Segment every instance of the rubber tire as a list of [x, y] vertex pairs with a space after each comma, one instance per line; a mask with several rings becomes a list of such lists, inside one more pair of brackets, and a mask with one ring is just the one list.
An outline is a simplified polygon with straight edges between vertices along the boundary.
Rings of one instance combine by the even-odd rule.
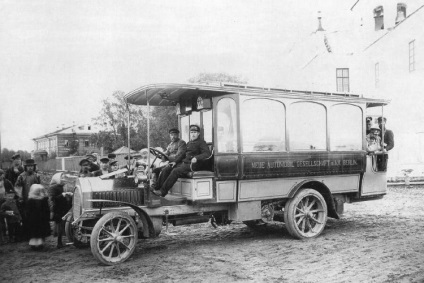
[[[300, 239], [308, 239], [318, 237], [322, 232], [324, 230], [327, 219], [327, 206], [325, 200], [321, 194], [317, 191], [312, 189], [305, 188], [297, 192], [295, 196], [286, 203], [284, 211], [284, 220], [286, 228], [290, 235], [291, 235], [295, 238]], [[316, 198], [320, 201], [323, 208], [324, 218], [321, 225], [322, 227], [314, 235], [306, 236], [299, 230], [295, 222], [295, 210], [298, 203], [307, 196], [312, 196]]]
[[74, 221], [73, 216], [73, 214], [69, 214], [67, 218], [66, 217], [65, 228], [65, 234], [69, 242], [73, 243], [74, 246], [78, 248], [85, 248], [89, 247], [89, 245], [88, 243], [84, 243], [75, 239], [74, 237], [73, 230], [71, 223]]
[[[106, 265], [116, 265], [122, 263], [130, 257], [134, 251], [138, 240], [138, 228], [134, 220], [128, 214], [124, 212], [117, 211], [115, 212], [111, 212], [104, 215], [99, 219], [94, 227], [90, 237], [90, 241], [91, 251], [93, 255], [97, 260]], [[97, 243], [97, 237], [101, 231], [101, 230], [105, 223], [106, 223], [114, 218], [118, 218], [118, 217], [126, 219], [131, 225], [134, 233], [134, 240], [127, 255], [118, 261], [111, 262], [104, 259], [100, 253], [98, 249]]]

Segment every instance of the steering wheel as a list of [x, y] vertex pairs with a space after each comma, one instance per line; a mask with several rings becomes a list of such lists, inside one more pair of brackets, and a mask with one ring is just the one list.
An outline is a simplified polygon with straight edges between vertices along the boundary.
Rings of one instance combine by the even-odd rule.
[[151, 147], [150, 150], [149, 148], [151, 154], [160, 159], [164, 158], [167, 161], [169, 161], [169, 157], [164, 153], [156, 149]]

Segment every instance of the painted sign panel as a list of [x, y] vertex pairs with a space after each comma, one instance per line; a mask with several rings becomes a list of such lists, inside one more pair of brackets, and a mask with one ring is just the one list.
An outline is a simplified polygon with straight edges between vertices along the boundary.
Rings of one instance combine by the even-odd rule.
[[359, 152], [340, 153], [322, 152], [313, 153], [309, 152], [307, 153], [280, 153], [269, 155], [260, 154], [244, 155], [242, 158], [242, 178], [245, 179], [259, 178], [280, 177], [305, 176], [332, 175], [345, 174], [357, 174], [363, 172], [365, 168], [365, 153]]

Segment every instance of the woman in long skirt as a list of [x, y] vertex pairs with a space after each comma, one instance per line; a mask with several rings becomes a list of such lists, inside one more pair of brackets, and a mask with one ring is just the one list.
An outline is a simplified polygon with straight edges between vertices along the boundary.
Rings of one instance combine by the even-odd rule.
[[51, 234], [50, 225], [49, 223], [50, 219], [50, 212], [49, 208], [47, 191], [42, 185], [38, 184], [33, 184], [30, 188], [28, 199], [26, 206], [26, 210], [28, 218], [28, 224], [30, 240], [29, 243], [32, 249], [37, 250], [42, 249], [44, 244], [44, 239]]

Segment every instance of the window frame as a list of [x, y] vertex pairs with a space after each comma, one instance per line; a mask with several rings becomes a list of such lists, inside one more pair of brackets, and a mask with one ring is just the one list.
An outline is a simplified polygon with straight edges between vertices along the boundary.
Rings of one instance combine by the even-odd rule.
[[[328, 136], [327, 134], [328, 144], [328, 151], [331, 152], [340, 152], [345, 151], [352, 152], [359, 151], [363, 150], [364, 146], [364, 142], [365, 138], [364, 133], [364, 129], [366, 128], [366, 124], [364, 127], [364, 109], [360, 106], [355, 104], [342, 102], [338, 103], [332, 104], [327, 112], [327, 130]], [[360, 111], [361, 115], [360, 124], [361, 122], [361, 132], [360, 137], [361, 141], [360, 145], [360, 149], [350, 150], [336, 150], [332, 149], [333, 141], [335, 141], [332, 136], [334, 128], [333, 123], [333, 116], [334, 108], [342, 105], [348, 105], [353, 107], [357, 107]]]
[[[214, 153], [221, 155], [229, 154], [231, 155], [240, 153], [241, 149], [242, 137], [240, 126], [240, 104], [239, 106], [240, 101], [238, 95], [234, 94], [228, 94], [230, 95], [221, 96], [213, 100], [214, 109], [213, 116], [213, 135]], [[236, 150], [233, 152], [221, 152], [217, 150], [219, 150], [218, 143], [218, 115], [218, 105], [222, 99], [231, 99], [235, 104], [235, 123], [236, 129], [234, 132], [236, 135]]]
[[[321, 102], [315, 101], [303, 100], [299, 100], [289, 104], [287, 107], [286, 122], [286, 146], [287, 152], [323, 152], [327, 151], [328, 152], [330, 151], [329, 142], [329, 124], [328, 105], [325, 104]], [[293, 137], [289, 120], [291, 123], [293, 109], [292, 109], [294, 104], [298, 104], [300, 103], [311, 103], [319, 105], [323, 107], [325, 112], [325, 149], [318, 149], [314, 150], [310, 149], [293, 149], [292, 146], [292, 137]]]
[[[349, 68], [336, 68], [336, 88], [337, 92], [350, 92], [350, 72]], [[347, 79], [347, 90], [345, 90], [344, 83], [345, 79]], [[339, 81], [341, 78], [341, 89], [339, 89]], [[342, 75], [343, 76], [339, 77], [338, 72], [339, 71], [341, 71]], [[347, 76], [344, 76], [345, 72], [346, 70], [347, 72]]]
[[[246, 99], [241, 100], [240, 103], [240, 114], [239, 112], [240, 120], [240, 126], [239, 124], [240, 129], [241, 153], [245, 154], [258, 153], [277, 153], [288, 152], [287, 126], [287, 107], [285, 103], [283, 101], [276, 99], [260, 97], [246, 97]], [[281, 104], [284, 110], [284, 150], [274, 151], [245, 151], [244, 144], [244, 132], [243, 123], [241, 120], [241, 118], [243, 114], [244, 109], [243, 107], [244, 103], [253, 100], [266, 100], [275, 102]]]

